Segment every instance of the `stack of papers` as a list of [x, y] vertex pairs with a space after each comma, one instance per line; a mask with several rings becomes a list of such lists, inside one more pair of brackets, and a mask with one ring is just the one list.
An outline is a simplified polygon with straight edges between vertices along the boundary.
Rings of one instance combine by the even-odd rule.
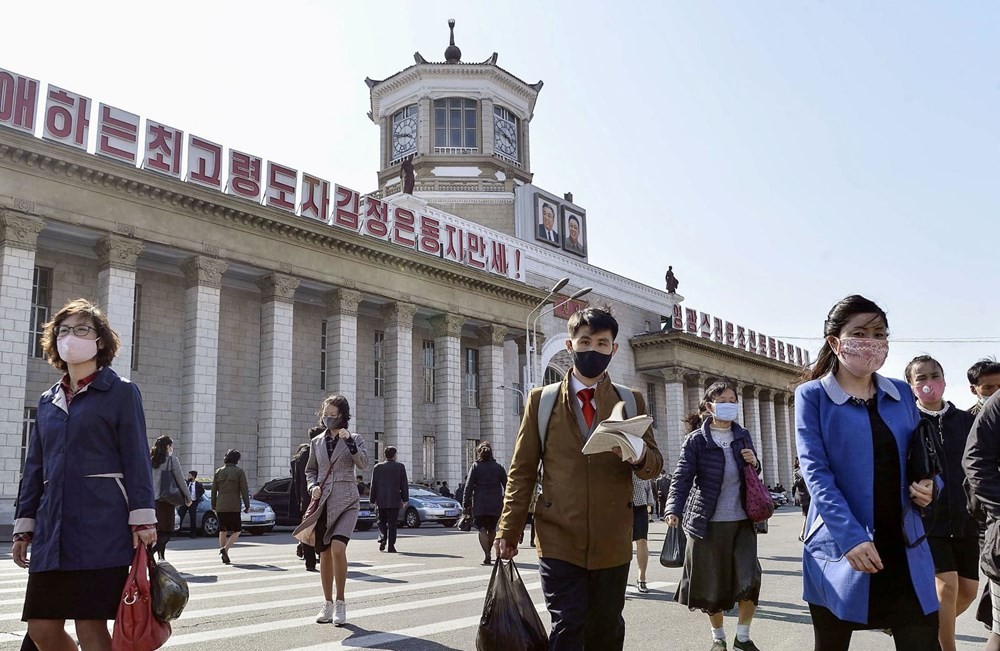
[[618, 402], [614, 408], [611, 417], [599, 423], [582, 450], [584, 454], [594, 454], [604, 452], [611, 452], [614, 447], [620, 447], [623, 460], [630, 463], [635, 463], [644, 455], [645, 445], [642, 436], [652, 423], [653, 418], [645, 414], [624, 420], [624, 402]]

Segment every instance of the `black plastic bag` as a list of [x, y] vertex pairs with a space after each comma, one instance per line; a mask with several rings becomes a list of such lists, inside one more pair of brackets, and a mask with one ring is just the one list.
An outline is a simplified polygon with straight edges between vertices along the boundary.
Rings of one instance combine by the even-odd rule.
[[477, 651], [546, 651], [548, 647], [548, 635], [515, 566], [513, 561], [503, 561], [498, 558], [495, 563], [487, 592], [476, 640]]
[[678, 568], [683, 566], [684, 562], [686, 543], [686, 537], [680, 526], [674, 527], [667, 527], [664, 543], [660, 556], [660, 562], [664, 567], [673, 568]]
[[178, 618], [187, 604], [189, 597], [189, 588], [187, 582], [171, 564], [165, 561], [161, 561], [151, 568], [151, 575], [150, 579], [152, 607], [154, 616], [161, 621], [167, 622]]

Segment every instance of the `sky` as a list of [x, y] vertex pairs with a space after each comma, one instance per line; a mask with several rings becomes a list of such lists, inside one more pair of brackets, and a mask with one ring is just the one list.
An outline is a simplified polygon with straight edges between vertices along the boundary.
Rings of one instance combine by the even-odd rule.
[[658, 288], [672, 264], [686, 305], [817, 352], [828, 309], [847, 294], [860, 293], [889, 312], [891, 350], [883, 373], [900, 378], [907, 360], [925, 352], [941, 360], [950, 386], [945, 396], [963, 408], [973, 403], [964, 371], [981, 356], [1000, 355], [1000, 301], [996, 301], [1000, 199], [1000, 4], [981, 2], [644, 2], [584, 0], [483, 2], [341, 1], [135, 3], [98, 1], [19, 3], [4, 8], [0, 66], [226, 145], [368, 192], [376, 188], [378, 128], [368, 120], [369, 97], [364, 78], [383, 79], [412, 64], [415, 50], [430, 60], [444, 60], [449, 18], [457, 19], [456, 40], [465, 61], [482, 61], [498, 51], [499, 65], [527, 82], [545, 81], [530, 124], [533, 183], [558, 195], [569, 190], [588, 213], [590, 263]]

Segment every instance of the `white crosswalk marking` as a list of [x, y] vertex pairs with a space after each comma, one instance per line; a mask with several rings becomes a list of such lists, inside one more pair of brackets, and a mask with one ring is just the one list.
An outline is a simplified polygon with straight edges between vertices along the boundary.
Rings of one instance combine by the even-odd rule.
[[[345, 648], [387, 649], [430, 648], [474, 648], [476, 632], [492, 569], [475, 563], [481, 557], [473, 536], [447, 535], [440, 528], [439, 546], [432, 546], [433, 553], [410, 552], [392, 556], [377, 553], [373, 540], [351, 542], [347, 582], [348, 624], [342, 628], [314, 623], [323, 599], [319, 573], [306, 573], [287, 535], [274, 534], [265, 542], [240, 542], [232, 553], [233, 565], [221, 564], [216, 550], [202, 548], [168, 548], [168, 560], [188, 578], [191, 597], [182, 617], [173, 623], [173, 634], [165, 648], [203, 649], [208, 642], [214, 650], [265, 651], [316, 651]], [[26, 575], [6, 560], [0, 580], [0, 651], [18, 649], [27, 627], [20, 619]], [[548, 623], [532, 550], [523, 550], [517, 561], [527, 589], [544, 622]], [[654, 592], [668, 588], [672, 583], [649, 581], [649, 588]], [[452, 547], [452, 540], [462, 543], [461, 552]], [[74, 635], [73, 623], [67, 623], [66, 630]], [[632, 583], [628, 594], [638, 598]], [[450, 640], [439, 644], [426, 640]]]

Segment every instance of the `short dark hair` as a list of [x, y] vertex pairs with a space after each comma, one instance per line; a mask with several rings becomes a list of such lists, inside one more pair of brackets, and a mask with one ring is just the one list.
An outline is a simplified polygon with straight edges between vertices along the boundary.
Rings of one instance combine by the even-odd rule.
[[944, 372], [943, 368], [939, 362], [931, 356], [924, 354], [913, 358], [907, 365], [904, 370], [904, 378], [908, 383], [912, 383], [911, 374], [912, 369], [917, 365], [923, 363], [933, 362], [944, 376]]
[[79, 298], [66, 303], [48, 323], [44, 324], [41, 342], [42, 351], [48, 363], [61, 372], [67, 372], [68, 366], [58, 353], [56, 329], [70, 316], [84, 315], [92, 321], [97, 334], [97, 338], [103, 345], [99, 347], [96, 357], [96, 362], [98, 367], [110, 366], [121, 346], [121, 341], [117, 333], [112, 329], [106, 316], [95, 303], [83, 298]]
[[581, 223], [579, 218], [574, 215], [570, 215], [567, 221], [567, 223], [571, 223], [575, 221], [576, 222], [578, 227], [580, 227]]
[[555, 217], [555, 211], [554, 207], [550, 204], [545, 202], [543, 202], [541, 209], [542, 214], [544, 215], [545, 210], [548, 209], [552, 214], [554, 220]]
[[189, 472], [188, 474], [194, 476], [192, 477], [197, 478], [198, 474], [199, 473], [195, 470], [189, 470]]
[[979, 360], [969, 368], [967, 375], [970, 385], [978, 385], [982, 376], [989, 375], [1000, 374], [1000, 363], [995, 358], [990, 357]]
[[568, 319], [567, 328], [570, 338], [574, 337], [582, 326], [589, 326], [592, 332], [610, 330], [612, 334], [612, 340], [616, 339], [619, 329], [619, 324], [612, 314], [610, 306], [587, 307], [577, 311]]
[[238, 464], [240, 460], [241, 454], [238, 450], [234, 449], [229, 449], [226, 453], [224, 459], [224, 463], [229, 464]]
[[394, 460], [397, 454], [397, 448], [391, 445], [386, 447], [384, 451], [384, 455], [387, 460]]

